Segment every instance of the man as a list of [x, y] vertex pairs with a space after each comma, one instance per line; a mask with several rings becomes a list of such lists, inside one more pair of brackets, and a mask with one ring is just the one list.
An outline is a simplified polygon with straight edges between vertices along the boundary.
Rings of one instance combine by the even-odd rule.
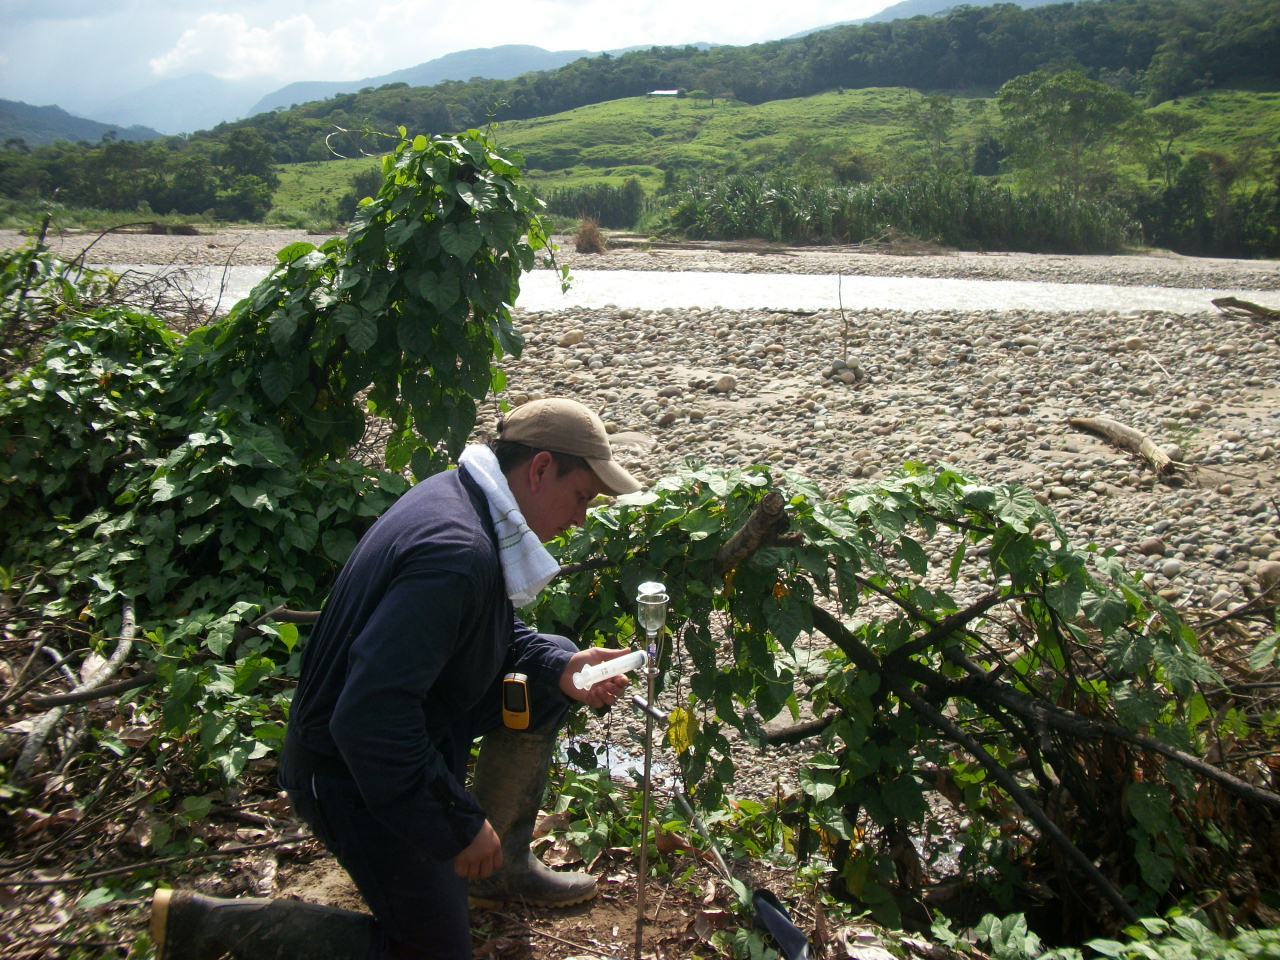
[[[468, 446], [457, 470], [430, 477], [406, 494], [373, 525], [346, 562], [306, 647], [281, 764], [280, 780], [301, 816], [352, 876], [374, 917], [294, 901], [220, 900], [164, 890], [155, 894], [151, 922], [159, 960], [310, 957], [470, 959], [468, 896], [484, 904], [512, 900], [553, 907], [579, 903], [595, 895], [594, 877], [548, 870], [528, 849], [558, 729], [573, 700], [604, 708], [616, 701], [627, 680], [616, 676], [579, 692], [570, 679], [578, 670], [628, 651], [579, 650], [565, 637], [537, 634], [516, 618], [513, 604], [528, 604], [559, 569], [542, 544], [581, 522], [596, 495], [632, 492], [641, 487], [615, 460], [600, 418], [574, 400], [550, 399], [527, 403], [509, 415], [491, 447]], [[524, 732], [502, 726], [502, 680], [512, 672], [527, 677], [529, 718]], [[485, 733], [470, 793], [463, 785], [473, 739]]]

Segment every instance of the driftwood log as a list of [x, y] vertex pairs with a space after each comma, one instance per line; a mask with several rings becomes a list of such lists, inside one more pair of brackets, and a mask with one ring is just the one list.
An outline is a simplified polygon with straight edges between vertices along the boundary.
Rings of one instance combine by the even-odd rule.
[[[131, 651], [136, 632], [136, 620], [132, 601], [126, 601], [123, 606], [121, 634], [110, 657], [72, 692], [78, 694], [92, 694], [109, 681], [122, 667]], [[37, 720], [26, 740], [12, 773], [12, 781], [20, 786], [25, 784], [42, 749], [69, 709], [65, 704], [53, 707]]]
[[1211, 300], [1211, 303], [1224, 313], [1233, 316], [1269, 321], [1275, 321], [1280, 320], [1280, 310], [1273, 309], [1248, 301], [1241, 300], [1234, 297], [1224, 297]]
[[1155, 471], [1158, 478], [1164, 480], [1176, 477], [1181, 468], [1152, 438], [1138, 430], [1106, 417], [1070, 417], [1068, 422], [1071, 426], [1100, 436], [1120, 448], [1141, 456]]

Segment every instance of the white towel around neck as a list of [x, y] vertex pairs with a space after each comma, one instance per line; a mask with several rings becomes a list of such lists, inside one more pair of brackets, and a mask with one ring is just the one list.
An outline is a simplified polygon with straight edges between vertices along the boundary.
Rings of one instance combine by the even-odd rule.
[[493, 452], [486, 445], [472, 444], [465, 448], [458, 463], [478, 485], [485, 496], [496, 531], [500, 562], [508, 595], [515, 606], [522, 607], [532, 603], [540, 592], [559, 572], [560, 566], [529, 527], [519, 509]]

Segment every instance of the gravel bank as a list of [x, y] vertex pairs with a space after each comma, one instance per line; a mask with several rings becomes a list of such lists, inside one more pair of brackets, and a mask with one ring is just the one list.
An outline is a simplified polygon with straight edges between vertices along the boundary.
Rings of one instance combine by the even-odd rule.
[[[1069, 315], [1014, 311], [999, 313], [869, 311], [850, 315], [846, 362], [839, 314], [804, 316], [756, 311], [567, 311], [516, 316], [529, 341], [523, 358], [507, 367], [514, 402], [546, 394], [570, 395], [600, 411], [611, 428], [644, 431], [658, 441], [653, 453], [632, 469], [651, 481], [688, 455], [713, 464], [767, 463], [804, 473], [831, 495], [911, 459], [956, 468], [980, 480], [1022, 482], [1054, 509], [1075, 544], [1114, 548], [1150, 587], [1186, 610], [1223, 609], [1245, 600], [1245, 591], [1280, 575], [1280, 383], [1280, 339], [1276, 327], [1217, 316], [1103, 312]], [[1068, 425], [1068, 415], [1112, 417], [1148, 433], [1191, 466], [1191, 483], [1177, 488], [1158, 484], [1146, 463]], [[772, 797], [776, 778], [787, 788], [806, 747], [782, 747], [760, 752], [731, 736], [739, 765], [737, 795]], [[587, 739], [611, 744], [611, 762], [617, 771], [638, 760], [624, 717], [616, 729], [594, 723]], [[951, 543], [924, 544], [944, 570]], [[495, 411], [489, 404], [481, 426], [492, 428]]]
[[[1155, 588], [1180, 601], [1221, 605], [1280, 558], [1280, 518], [1270, 501], [1280, 495], [1280, 347], [1275, 328], [1251, 321], [1154, 313], [1056, 314], [868, 311], [850, 316], [847, 362], [839, 314], [805, 316], [746, 311], [570, 311], [516, 317], [529, 340], [524, 358], [508, 367], [514, 400], [542, 394], [569, 394], [594, 407], [619, 429], [639, 430], [658, 438], [657, 450], [638, 470], [652, 479], [684, 455], [717, 464], [767, 462], [806, 473], [832, 492], [910, 459], [951, 466], [992, 481], [1017, 480], [1052, 504], [1076, 539], [1127, 552]], [[1157, 484], [1145, 463], [1067, 425], [1069, 416], [1108, 416], [1147, 432], [1194, 468], [1192, 484], [1178, 488]]]

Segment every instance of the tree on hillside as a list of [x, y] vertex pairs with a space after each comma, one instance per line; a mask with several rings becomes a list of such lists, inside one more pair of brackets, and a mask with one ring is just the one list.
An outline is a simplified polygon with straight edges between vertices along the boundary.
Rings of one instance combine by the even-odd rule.
[[958, 167], [951, 141], [957, 118], [955, 102], [953, 96], [940, 95], [912, 96], [907, 113], [911, 132], [922, 153], [928, 169], [935, 174], [942, 174]]
[[275, 159], [270, 145], [258, 130], [250, 128], [240, 128], [231, 132], [216, 157], [216, 162], [226, 170], [224, 176], [227, 186], [232, 186], [244, 177], [255, 177], [272, 188], [279, 182], [274, 169]]
[[1200, 121], [1190, 114], [1165, 110], [1153, 113], [1146, 118], [1148, 129], [1158, 160], [1157, 171], [1162, 175], [1166, 189], [1171, 188], [1183, 160], [1181, 153], [1177, 152], [1175, 144], [1200, 126]]
[[1054, 74], [1041, 70], [1011, 80], [999, 89], [997, 100], [1004, 130], [1002, 140], [1008, 152], [1008, 163], [1029, 185], [1054, 188], [1073, 197], [1100, 193], [1110, 182], [1120, 155], [1137, 149], [1141, 111], [1133, 97], [1091, 79], [1077, 71]]

